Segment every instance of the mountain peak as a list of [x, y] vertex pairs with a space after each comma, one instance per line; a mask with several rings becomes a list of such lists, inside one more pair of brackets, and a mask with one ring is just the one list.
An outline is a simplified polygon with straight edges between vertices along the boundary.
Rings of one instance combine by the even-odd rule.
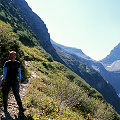
[[88, 56], [84, 54], [82, 50], [74, 47], [70, 47], [59, 44], [55, 42], [51, 39], [51, 43], [55, 46], [56, 46], [61, 49], [61, 47], [63, 51], [64, 49], [64, 52], [68, 52], [72, 54], [76, 55], [85, 59], [91, 60], [92, 59]]
[[105, 67], [110, 66], [111, 66], [112, 63], [118, 60], [120, 60], [120, 43], [116, 46], [115, 46], [113, 50], [112, 49], [109, 55], [106, 56], [108, 57], [106, 57], [100, 61]]

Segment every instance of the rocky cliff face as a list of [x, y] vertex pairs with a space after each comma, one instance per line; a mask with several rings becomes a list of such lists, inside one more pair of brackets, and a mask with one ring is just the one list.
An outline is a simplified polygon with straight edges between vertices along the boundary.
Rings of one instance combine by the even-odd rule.
[[44, 48], [46, 46], [45, 42], [46, 43], [50, 44], [50, 33], [49, 35], [48, 30], [45, 24], [41, 19], [41, 18], [37, 16], [37, 13], [36, 15], [28, 5], [26, 1], [25, 3], [25, 0], [13, 0], [12, 5], [18, 9], [21, 14], [22, 17], [30, 27], [36, 35], [39, 40], [42, 46], [43, 44]]
[[[53, 59], [64, 64], [65, 64], [62, 60], [57, 54], [55, 50], [50, 41], [50, 33], [49, 35], [48, 30], [46, 26], [46, 25], [37, 14], [35, 14], [25, 1], [26, 0], [12, 0], [12, 2], [10, 3], [15, 7], [16, 7], [21, 14], [22, 17], [30, 27], [35, 34], [36, 34], [37, 38], [42, 46], [46, 51], [52, 55]], [[11, 1], [11, 0], [8, 0], [10, 1]]]
[[107, 69], [109, 74], [104, 74], [103, 76], [112, 84], [115, 89], [118, 95], [119, 93], [120, 95], [120, 43], [115, 47], [114, 47], [113, 51], [112, 49], [109, 55], [105, 58], [98, 62], [101, 62], [106, 69]]
[[[112, 66], [111, 66], [113, 62], [120, 60], [120, 43], [115, 47], [114, 47], [113, 51], [112, 49], [109, 55], [106, 56], [108, 57], [106, 57], [100, 61], [105, 67], [105, 68], [109, 70], [109, 68], [110, 70]], [[114, 64], [114, 68], [115, 68], [115, 62]], [[116, 62], [116, 64], [119, 63], [117, 62]], [[118, 67], [118, 69], [119, 69], [119, 68]], [[114, 70], [113, 69], [113, 71], [114, 71]], [[117, 66], [117, 65], [116, 65], [116, 66]]]

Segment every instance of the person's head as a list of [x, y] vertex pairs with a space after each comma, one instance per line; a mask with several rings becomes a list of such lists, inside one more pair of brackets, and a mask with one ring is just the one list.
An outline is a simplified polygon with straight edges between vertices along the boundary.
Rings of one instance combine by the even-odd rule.
[[10, 59], [13, 61], [16, 59], [16, 52], [14, 51], [10, 51], [9, 54]]

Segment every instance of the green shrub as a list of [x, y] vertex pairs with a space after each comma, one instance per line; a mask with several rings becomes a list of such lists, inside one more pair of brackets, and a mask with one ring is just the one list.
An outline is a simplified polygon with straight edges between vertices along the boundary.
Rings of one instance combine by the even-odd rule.
[[0, 60], [1, 64], [0, 65], [1, 70], [0, 71], [0, 76], [3, 72], [3, 66], [5, 61], [9, 59], [9, 52], [12, 51], [16, 51], [17, 53], [17, 57], [16, 59], [20, 61], [21, 65], [22, 79], [26, 79], [26, 76], [27, 72], [25, 68], [25, 64], [23, 59], [24, 55], [23, 51], [22, 51], [20, 42], [19, 42], [17, 37], [15, 33], [13, 32], [12, 31], [12, 26], [11, 28], [10, 24], [7, 23], [7, 24], [1, 21], [0, 22], [0, 34], [1, 32], [0, 37], [1, 42], [0, 40], [0, 47], [1, 45], [0, 50], [0, 55], [1, 53]]
[[[47, 62], [43, 61], [42, 63], [37, 61], [33, 61], [31, 62], [32, 64], [28, 67], [34, 66], [31, 70], [35, 72], [39, 77], [32, 79], [30, 85], [29, 92], [25, 100], [25, 102], [30, 110], [29, 112], [30, 116], [34, 119], [46, 119], [44, 118], [51, 119], [60, 119], [58, 118], [65, 119], [87, 119], [91, 120], [96, 119], [109, 120], [118, 120], [119, 116], [112, 107], [112, 106], [107, 103], [106, 102], [103, 98], [101, 94], [97, 92], [94, 88], [90, 87], [84, 80], [68, 69], [64, 69], [65, 67], [62, 66], [62, 64], [52, 61], [54, 62]], [[42, 69], [38, 72], [38, 68]], [[42, 74], [41, 71], [45, 71]], [[69, 115], [68, 113], [67, 111], [69, 111]], [[73, 78], [74, 75], [74, 80]], [[60, 107], [55, 107], [58, 106]]]
[[28, 33], [28, 31], [17, 31], [17, 35], [19, 36], [19, 39], [24, 45], [29, 46], [34, 46], [34, 44], [30, 37]]
[[65, 75], [69, 80], [73, 82], [73, 81], [75, 77], [72, 73], [73, 72], [67, 71]]

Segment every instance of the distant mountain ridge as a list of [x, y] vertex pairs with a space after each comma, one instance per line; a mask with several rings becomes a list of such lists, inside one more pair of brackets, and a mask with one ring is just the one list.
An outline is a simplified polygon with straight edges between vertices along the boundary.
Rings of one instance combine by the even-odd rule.
[[[68, 47], [58, 44], [51, 40], [51, 41], [53, 44], [54, 45], [61, 50], [62, 50], [72, 56], [79, 61], [80, 61], [86, 64], [91, 67], [97, 71], [106, 79], [107, 79], [114, 88], [115, 89], [117, 94], [119, 94], [120, 92], [120, 86], [119, 82], [120, 78], [120, 74], [118, 70], [120, 69], [120, 67], [118, 66], [120, 66], [119, 62], [120, 62], [119, 60], [116, 60], [116, 61], [112, 63], [111, 67], [108, 69], [112, 71], [110, 71], [106, 70], [104, 66], [104, 65], [105, 64], [100, 61], [96, 61], [92, 59], [88, 56], [84, 54], [81, 50], [82, 49], [71, 48], [73, 47]], [[76, 52], [77, 51], [81, 54], [77, 54]], [[114, 47], [118, 49], [120, 47]], [[114, 70], [117, 70], [117, 72], [114, 72]], [[114, 52], [114, 56], [116, 52], [112, 51]]]
[[120, 43], [115, 47], [114, 47], [113, 51], [112, 49], [109, 55], [106, 55], [108, 56], [103, 59], [99, 61], [104, 65], [104, 66], [107, 70], [114, 71], [120, 71], [119, 65], [120, 55]]
[[[58, 44], [51, 40], [51, 41], [57, 52], [63, 61], [68, 65], [70, 69], [76, 73], [81, 77], [88, 83], [93, 87], [99, 91], [105, 98], [105, 99], [111, 103], [112, 101], [111, 97], [117, 100], [116, 98], [118, 98], [117, 94], [115, 92], [114, 88], [109, 83], [106, 79], [105, 79], [99, 74], [103, 74], [107, 76], [112, 76], [104, 67], [101, 63], [91, 59], [91, 58], [86, 55], [79, 49], [67, 47], [63, 45]], [[117, 95], [113, 97], [113, 95], [111, 94], [115, 94]], [[80, 51], [79, 53], [81, 54], [77, 54], [78, 51]]]
[[74, 54], [88, 60], [91, 60], [91, 58], [83, 53], [81, 49], [77, 49], [72, 47], [68, 47], [63, 45], [61, 45], [55, 42], [51, 39], [50, 38], [51, 43], [60, 48], [58, 49], [62, 49], [61, 48], [67, 52], [73, 54]]
[[106, 57], [103, 59], [99, 61], [99, 62], [103, 64], [104, 67], [108, 70], [110, 74], [106, 74], [104, 75], [107, 80], [109, 80], [109, 81], [113, 86], [116, 90], [117, 94], [120, 94], [120, 43], [116, 46], [115, 46], [113, 50], [111, 50], [110, 54]]
[[107, 66], [107, 69], [110, 71], [117, 71], [115, 72], [120, 71], [120, 60], [118, 60], [114, 61], [111, 65], [112, 66]]

